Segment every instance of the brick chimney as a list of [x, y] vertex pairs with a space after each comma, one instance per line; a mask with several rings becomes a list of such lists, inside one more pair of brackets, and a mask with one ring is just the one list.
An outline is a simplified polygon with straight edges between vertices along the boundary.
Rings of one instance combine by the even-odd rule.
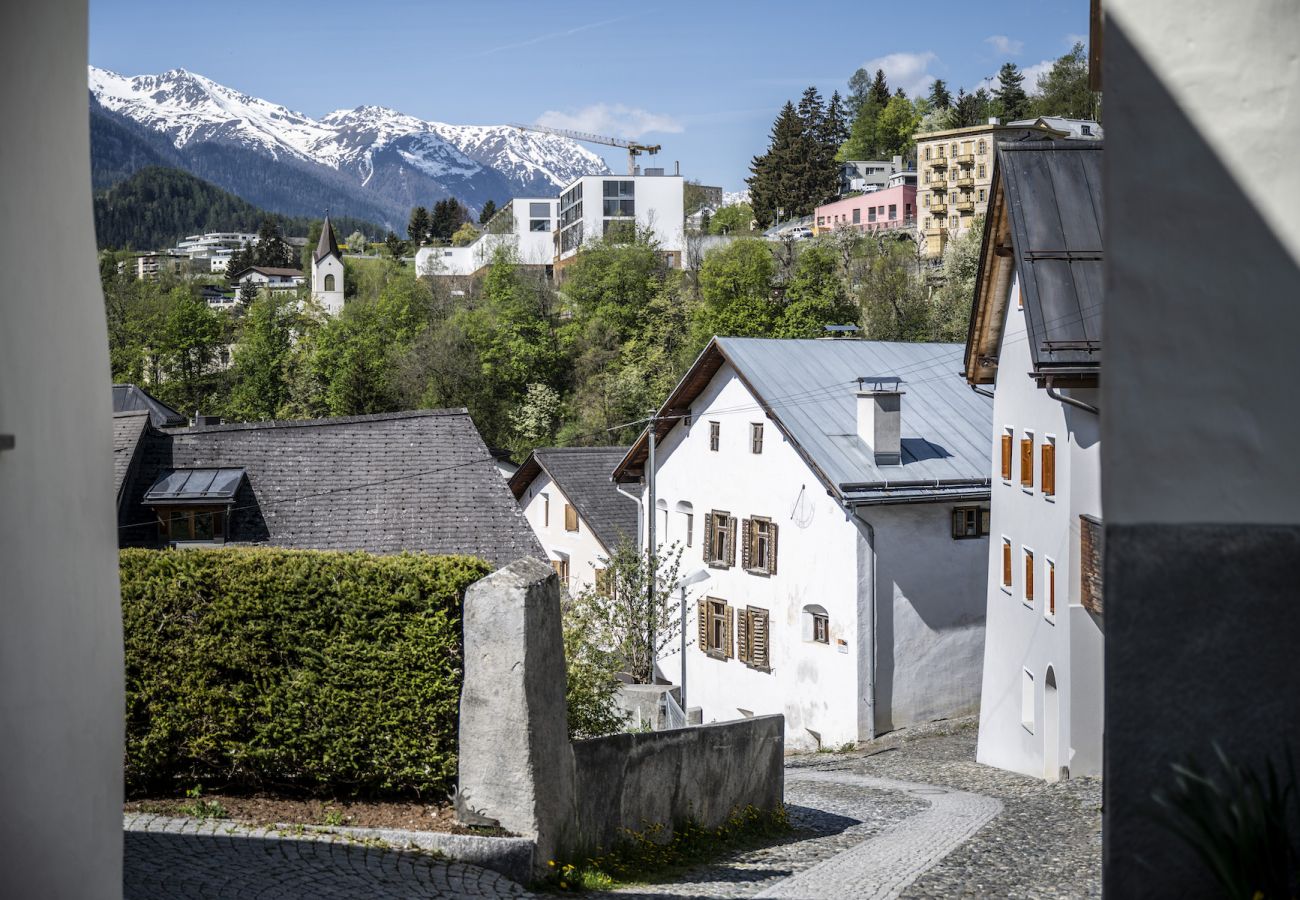
[[857, 434], [872, 454], [877, 466], [901, 466], [901, 400], [900, 379], [892, 376], [877, 377], [863, 377], [858, 379], [857, 402]]

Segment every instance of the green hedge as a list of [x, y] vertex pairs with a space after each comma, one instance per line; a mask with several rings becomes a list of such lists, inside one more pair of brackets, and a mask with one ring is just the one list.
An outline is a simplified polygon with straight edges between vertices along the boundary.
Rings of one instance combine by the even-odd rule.
[[126, 778], [129, 795], [180, 791], [195, 785], [373, 797], [435, 795], [448, 790], [456, 772], [456, 737], [461, 674], [461, 601], [466, 587], [490, 571], [487, 563], [472, 558], [231, 548], [208, 550], [123, 550], [120, 556], [127, 675]]

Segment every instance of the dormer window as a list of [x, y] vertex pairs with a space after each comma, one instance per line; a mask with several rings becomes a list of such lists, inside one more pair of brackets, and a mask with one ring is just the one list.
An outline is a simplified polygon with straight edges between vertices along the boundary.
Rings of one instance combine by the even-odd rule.
[[164, 472], [146, 492], [143, 503], [154, 509], [158, 518], [160, 539], [174, 544], [224, 543], [228, 537], [229, 520], [236, 494], [245, 474], [244, 468], [200, 468], [196, 469], [177, 469]]

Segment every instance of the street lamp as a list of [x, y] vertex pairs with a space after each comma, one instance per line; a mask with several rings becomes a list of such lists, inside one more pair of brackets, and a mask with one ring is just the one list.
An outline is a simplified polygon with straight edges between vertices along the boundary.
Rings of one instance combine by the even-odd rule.
[[680, 677], [681, 699], [681, 707], [685, 715], [688, 706], [687, 697], [687, 655], [686, 651], [687, 617], [686, 592], [687, 587], [703, 582], [711, 577], [710, 571], [703, 567], [698, 567], [677, 580], [674, 585], [679, 591], [681, 608], [680, 613], [681, 620], [680, 635], [681, 672]]

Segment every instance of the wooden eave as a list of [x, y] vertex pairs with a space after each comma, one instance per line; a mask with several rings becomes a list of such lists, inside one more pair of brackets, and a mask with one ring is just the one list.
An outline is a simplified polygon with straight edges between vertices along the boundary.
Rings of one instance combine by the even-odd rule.
[[999, 353], [1014, 269], [1014, 252], [1010, 223], [1000, 169], [995, 155], [985, 225], [965, 353], [964, 374], [968, 383], [975, 385], [993, 384], [996, 378]]

